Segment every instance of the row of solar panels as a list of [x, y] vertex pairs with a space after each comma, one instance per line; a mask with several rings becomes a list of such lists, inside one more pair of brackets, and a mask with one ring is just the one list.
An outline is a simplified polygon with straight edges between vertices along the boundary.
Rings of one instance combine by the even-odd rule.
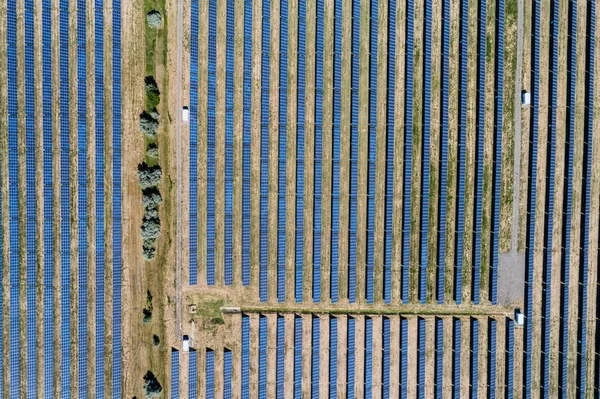
[[224, 206], [225, 220], [224, 255], [224, 281], [225, 285], [232, 285], [232, 260], [233, 238], [232, 234], [233, 220], [233, 159], [234, 101], [234, 24], [235, 4], [234, 0], [227, 0], [226, 9], [226, 66], [225, 70], [226, 76], [226, 87], [225, 132], [225, 202]]
[[[44, 212], [44, 339], [44, 389], [51, 392], [54, 378], [53, 283], [52, 263], [53, 253], [52, 168], [52, 90], [51, 19], [45, 12], [42, 17], [42, 88]], [[10, 393], [14, 394], [19, 391], [20, 369], [18, 363], [19, 344], [18, 281], [19, 262], [18, 255], [18, 194], [17, 113], [16, 64], [17, 44], [16, 40], [17, 20], [15, 8], [9, 4], [7, 10], [7, 23], [9, 107], [9, 194], [10, 226], [11, 278], [10, 343]], [[80, 40], [77, 48], [78, 108], [78, 202], [79, 281], [78, 326], [79, 386], [82, 391], [87, 391], [87, 371], [87, 214], [86, 155], [87, 151], [86, 98], [86, 78], [87, 50], [84, 42]], [[35, 231], [36, 227], [35, 194], [35, 118], [27, 118], [25, 123], [26, 133], [25, 169], [26, 179], [26, 222], [27, 316], [27, 393], [35, 395], [37, 387], [36, 319], [34, 310], [36, 306], [36, 248]], [[70, 390], [70, 260], [69, 119], [64, 117], [60, 121], [61, 235], [61, 316], [62, 390]], [[34, 56], [33, 52], [34, 6], [33, 1], [27, 0], [24, 9], [25, 113], [34, 116]], [[103, 132], [103, 18], [102, 3], [98, 1], [95, 15], [96, 27], [96, 129]], [[69, 87], [68, 56], [69, 35], [68, 30], [68, 3], [63, 1], [60, 8], [59, 56], [61, 84], [59, 90], [61, 98], [68, 98]], [[96, 140], [97, 152], [96, 158], [97, 210], [96, 240], [103, 242], [104, 199], [103, 195], [104, 137], [99, 133]], [[98, 331], [96, 361], [99, 370], [103, 370], [104, 304], [104, 282], [102, 278], [97, 280], [99, 300], [97, 304]], [[85, 36], [86, 12], [85, 3], [79, 2], [77, 11], [78, 37]], [[98, 245], [97, 272], [103, 276], [103, 245]], [[69, 116], [69, 101], [60, 101], [59, 112], [63, 116]], [[98, 393], [102, 398], [104, 386], [102, 371], [97, 379]], [[42, 9], [50, 9], [49, 2], [43, 2]], [[118, 367], [114, 379], [121, 381]], [[120, 242], [120, 234], [115, 234], [115, 240]], [[112, 11], [120, 16], [118, 7]], [[116, 291], [117, 303], [121, 292]], [[121, 50], [113, 48], [118, 56]], [[116, 184], [120, 184], [120, 178], [115, 178]], [[118, 86], [115, 95], [120, 95]], [[120, 114], [115, 106], [115, 114]]]
[[[461, 397], [461, 364], [466, 352], [468, 357], [469, 392], [472, 397], [478, 397], [480, 362], [480, 319], [471, 318], [468, 322], [470, 334], [468, 348], [462, 348], [462, 333], [464, 320], [457, 318], [435, 318], [432, 329], [428, 331], [426, 318], [417, 317], [415, 344], [409, 346], [409, 319], [400, 318], [398, 327], [392, 327], [392, 319], [378, 316], [358, 318], [350, 317], [305, 317], [297, 316], [287, 320], [293, 324], [292, 336], [286, 337], [286, 318], [278, 314], [276, 321], [274, 345], [269, 344], [267, 316], [261, 315], [258, 319], [258, 332], [251, 332], [249, 315], [241, 315], [241, 368], [238, 373], [239, 385], [232, 388], [234, 354], [227, 348], [220, 352], [206, 347], [203, 375], [198, 375], [198, 352], [192, 349], [189, 355], [189, 375], [188, 390], [190, 398], [197, 398], [199, 385], [206, 398], [222, 395], [226, 398], [231, 398], [234, 389], [243, 399], [251, 396], [251, 364], [257, 365], [257, 394], [259, 398], [266, 398], [271, 384], [268, 380], [267, 359], [270, 354], [275, 355], [275, 376], [274, 385], [275, 397], [283, 398], [287, 384], [293, 383], [293, 397], [302, 398], [304, 359], [310, 355], [310, 396], [318, 399], [320, 390], [325, 389], [330, 397], [336, 397], [341, 383], [346, 385], [346, 396], [353, 399], [359, 391], [355, 385], [357, 358], [362, 351], [363, 364], [360, 369], [365, 398], [373, 397], [375, 361], [381, 374], [378, 376], [382, 397], [389, 397], [393, 384], [397, 384], [401, 397], [407, 397], [410, 384], [408, 368], [415, 367], [414, 386], [417, 397], [425, 397], [427, 389], [427, 373], [434, 373], [433, 386], [434, 397], [441, 398], [444, 393], [444, 353], [450, 351], [452, 360], [451, 383], [447, 385], [455, 397]], [[504, 348], [497, 348], [497, 319], [490, 318], [485, 321], [487, 333], [484, 356], [487, 362], [485, 391], [489, 398], [495, 398], [497, 393], [498, 365], [504, 369], [503, 389], [507, 397], [512, 397], [514, 390], [514, 375], [515, 325], [513, 320], [506, 318], [504, 326]], [[171, 398], [179, 398], [179, 352], [173, 348], [171, 366]], [[288, 347], [293, 351], [293, 381], [286, 381], [285, 356]], [[258, 334], [258, 359], [250, 361], [250, 339], [253, 334]], [[217, 362], [222, 366], [223, 377], [219, 378], [221, 386], [215, 385], [215, 356], [217, 352], [223, 358]], [[302, 326], [305, 320], [310, 320], [310, 347], [303, 349], [303, 334], [307, 330]], [[444, 323], [451, 323], [452, 334], [451, 347], [446, 348], [444, 341]], [[429, 333], [433, 334], [433, 370], [428, 370], [429, 358], [427, 341]], [[341, 347], [345, 353], [346, 373], [342, 375], [338, 374], [339, 360], [338, 351]], [[328, 387], [323, 389], [320, 378], [322, 366], [328, 367]], [[400, 375], [392, 375], [393, 351], [400, 354], [397, 365]], [[322, 348], [321, 332], [328, 332], [329, 341], [326, 347]], [[328, 353], [328, 365], [321, 365], [321, 349]], [[398, 328], [398, 343], [391, 342], [392, 330]], [[414, 367], [409, 364], [411, 350], [416, 354]], [[340, 340], [339, 328], [343, 329], [346, 341]], [[380, 323], [376, 335], [374, 327], [376, 317]], [[359, 330], [361, 335], [362, 348], [357, 346]], [[498, 349], [504, 353], [503, 358], [497, 359]]]

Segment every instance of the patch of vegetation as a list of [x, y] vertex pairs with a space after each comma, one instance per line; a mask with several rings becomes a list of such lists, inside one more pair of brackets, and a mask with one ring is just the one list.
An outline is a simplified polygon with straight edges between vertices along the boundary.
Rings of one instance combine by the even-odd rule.
[[155, 29], [161, 26], [162, 24], [162, 16], [160, 12], [156, 10], [153, 10], [147, 13], [147, 21], [148, 25], [151, 29]]
[[147, 294], [147, 307], [143, 309], [143, 316], [144, 314], [143, 320], [142, 320], [144, 324], [149, 324], [152, 318], [153, 307], [152, 300], [152, 296], [150, 291], [148, 289]]
[[139, 184], [142, 189], [158, 186], [162, 177], [162, 170], [159, 165], [149, 166], [143, 161], [138, 167], [138, 172]]
[[157, 397], [162, 391], [162, 387], [157, 378], [151, 371], [148, 371], [143, 378], [145, 382], [143, 387], [146, 395], [149, 398]]
[[145, 81], [146, 103], [147, 109], [156, 109], [156, 108], [160, 102], [160, 92], [157, 84], [153, 76], [145, 76]]
[[153, 336], [153, 346], [156, 347], [160, 345], [160, 341], [159, 337], [155, 334]]
[[156, 143], [150, 143], [148, 146], [146, 154], [148, 158], [157, 159], [158, 159], [159, 154], [158, 149], [158, 147]]
[[139, 123], [140, 131], [149, 139], [154, 140], [158, 132], [159, 122], [153, 115], [149, 113], [144, 110], [140, 115], [140, 125]]

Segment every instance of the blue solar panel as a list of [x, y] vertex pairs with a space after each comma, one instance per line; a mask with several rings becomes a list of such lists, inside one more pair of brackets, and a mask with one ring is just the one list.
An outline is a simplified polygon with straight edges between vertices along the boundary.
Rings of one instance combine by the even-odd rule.
[[350, 199], [349, 232], [348, 243], [349, 247], [348, 282], [348, 298], [350, 303], [354, 303], [356, 300], [356, 245], [357, 234], [356, 229], [357, 205], [358, 157], [358, 149], [359, 91], [359, 63], [360, 55], [359, 51], [360, 29], [360, 0], [353, 0], [352, 5], [352, 37], [351, 96], [350, 168]]
[[[524, 350], [525, 354], [524, 369], [524, 383], [526, 387], [531, 387], [532, 347], [531, 327], [528, 321], [532, 319], [533, 301], [534, 254], [536, 208], [537, 157], [538, 153], [538, 133], [539, 79], [540, 17], [540, 4], [539, 0], [532, 1], [533, 29], [533, 41], [532, 45], [533, 59], [533, 63], [531, 71], [532, 93], [531, 109], [532, 113], [530, 129], [529, 158], [530, 160], [528, 174], [528, 189], [526, 250], [527, 254], [526, 259], [526, 293], [525, 304], [526, 322], [524, 328], [525, 337]], [[509, 393], [512, 397], [512, 388]]]
[[226, 15], [227, 19], [226, 38], [226, 98], [225, 121], [225, 227], [224, 248], [225, 252], [224, 257], [224, 281], [225, 285], [232, 285], [232, 253], [233, 235], [232, 231], [233, 221], [233, 155], [234, 103], [234, 24], [235, 4], [235, 0], [227, 0], [227, 4]]
[[223, 399], [231, 399], [232, 395], [232, 352], [226, 348], [224, 352], [223, 367]]
[[250, 318], [246, 315], [242, 315], [242, 330], [241, 343], [242, 347], [241, 364], [241, 397], [244, 399], [249, 399], [249, 383], [250, 361]]
[[26, 0], [24, 10], [24, 55], [25, 61], [24, 65], [25, 101], [25, 112], [27, 116], [25, 120], [26, 170], [26, 245], [27, 323], [27, 397], [35, 397], [37, 392], [37, 351], [36, 310], [37, 299], [36, 290], [36, 253], [37, 249], [36, 234], [36, 200], [35, 137], [34, 60], [34, 4], [32, 0]]
[[338, 362], [337, 358], [338, 336], [338, 319], [335, 317], [331, 317], [329, 321], [329, 331], [330, 335], [329, 344], [329, 399], [337, 399], [337, 379], [338, 373], [337, 366]]
[[312, 344], [311, 367], [311, 397], [314, 399], [319, 399], [319, 390], [320, 382], [319, 378], [320, 366], [320, 318], [317, 316], [312, 316]]
[[334, 7], [334, 29], [333, 36], [334, 45], [333, 92], [333, 115], [332, 138], [332, 182], [331, 213], [331, 260], [330, 283], [330, 297], [332, 303], [338, 303], [338, 298], [339, 244], [339, 199], [340, 177], [340, 127], [341, 87], [341, 64], [342, 52], [341, 48], [342, 36], [342, 1], [336, 1]]
[[215, 393], [214, 370], [215, 354], [213, 350], [207, 348], [206, 352], [205, 367], [205, 395], [206, 399], [214, 399]]
[[400, 396], [404, 398], [408, 396], [408, 349], [408, 320], [405, 318], [401, 318], [400, 321], [401, 351], [400, 358]]
[[497, 350], [496, 343], [496, 337], [497, 323], [495, 319], [490, 319], [488, 327], [488, 373], [489, 399], [496, 399], [496, 351]]
[[[180, 360], [179, 351], [173, 348], [171, 352], [171, 399], [179, 399], [179, 389], [180, 367]], [[190, 380], [194, 378], [191, 378], [192, 374], [190, 374]]]
[[121, 99], [121, 0], [113, 0], [113, 69], [112, 73], [113, 87], [112, 109], [113, 113], [113, 147], [113, 269], [113, 327], [112, 386], [113, 390], [112, 397], [122, 397], [121, 341], [122, 337], [121, 327], [122, 317], [122, 300], [121, 296], [122, 282], [122, 234], [121, 219], [122, 215], [121, 208], [122, 193], [121, 188]]
[[378, 49], [377, 45], [378, 35], [378, 0], [372, 0], [370, 10], [370, 55], [369, 78], [369, 117], [368, 140], [368, 162], [367, 177], [368, 181], [367, 192], [367, 229], [366, 236], [367, 240], [366, 261], [366, 290], [365, 294], [367, 303], [373, 303], [374, 255], [374, 231], [375, 227], [374, 212], [375, 208], [376, 156], [377, 99], [377, 69]]
[[314, 183], [313, 224], [313, 301], [319, 304], [321, 293], [321, 229], [322, 177], [322, 119], [323, 65], [323, 49], [324, 7], [323, 0], [316, 0], [316, 47], [315, 64], [316, 72], [315, 81], [314, 138]]
[[279, 92], [279, 149], [278, 153], [279, 157], [278, 173], [279, 177], [278, 182], [278, 265], [277, 291], [278, 301], [283, 302], [285, 298], [286, 235], [286, 198], [287, 192], [286, 177], [286, 163], [287, 159], [286, 155], [287, 141], [287, 84], [288, 76], [287, 72], [288, 64], [287, 58], [288, 48], [288, 9], [287, 0], [282, 0], [280, 4], [280, 73], [279, 77], [280, 81]]
[[390, 330], [390, 319], [386, 317], [383, 317], [382, 324], [382, 368], [382, 398], [390, 398], [390, 371], [391, 353]]
[[[95, 65], [94, 77], [95, 81], [95, 157], [95, 183], [96, 225], [95, 234], [96, 256], [96, 299], [96, 313], [95, 317], [96, 325], [96, 337], [95, 342], [96, 354], [95, 393], [98, 398], [104, 398], [105, 380], [105, 351], [104, 347], [105, 339], [105, 311], [104, 307], [105, 285], [105, 255], [104, 251], [105, 241], [105, 198], [104, 175], [105, 159], [104, 150], [105, 146], [104, 103], [104, 20], [103, 0], [96, 0], [94, 13], [95, 19], [94, 23], [95, 35], [94, 45]], [[51, 236], [51, 222], [52, 215], [51, 210], [48, 214], [49, 233]], [[49, 155], [49, 180], [51, 183], [51, 153]], [[48, 147], [51, 151], [52, 140], [49, 136]], [[48, 378], [52, 378], [52, 371], [48, 370]], [[52, 193], [49, 186], [50, 202]], [[51, 259], [48, 265], [52, 269]], [[47, 186], [45, 182], [44, 191]], [[43, 153], [46, 155], [46, 148]]]
[[453, 321], [453, 328], [454, 332], [453, 337], [453, 397], [458, 398], [461, 396], [460, 391], [460, 377], [461, 373], [460, 371], [461, 339], [461, 320], [456, 318]]
[[284, 365], [285, 343], [285, 319], [281, 316], [277, 316], [277, 337], [276, 370], [276, 398], [281, 399], [284, 397]]
[[582, 203], [581, 226], [581, 242], [583, 255], [580, 259], [579, 296], [578, 316], [579, 324], [578, 333], [577, 364], [578, 373], [576, 395], [583, 397], [586, 393], [587, 371], [588, 367], [587, 360], [587, 332], [588, 316], [587, 312], [588, 292], [588, 274], [590, 269], [589, 242], [590, 213], [592, 166], [593, 147], [594, 89], [594, 81], [595, 55], [594, 51], [595, 43], [595, 2], [591, 1], [587, 3], [588, 11], [587, 35], [586, 84], [586, 107], [584, 131], [584, 158]]
[[421, 197], [420, 203], [421, 209], [421, 231], [420, 254], [419, 291], [419, 297], [421, 304], [426, 302], [427, 287], [428, 247], [428, 234], [430, 182], [429, 180], [430, 170], [430, 144], [431, 82], [431, 31], [432, 27], [431, 14], [432, 4], [431, 0], [426, 0], [425, 5], [424, 32], [424, 70], [423, 93], [423, 125], [422, 148], [422, 172]]
[[207, 124], [208, 128], [207, 133], [207, 237], [207, 258], [206, 262], [207, 274], [207, 285], [215, 285], [214, 257], [215, 235], [215, 155], [216, 101], [216, 43], [217, 39], [216, 34], [216, 12], [217, 4], [216, 0], [209, 0], [208, 47], [208, 89]]
[[305, 111], [304, 107], [305, 85], [305, 56], [306, 14], [306, 5], [305, 0], [298, 0], [298, 24], [297, 85], [297, 115], [296, 148], [296, 230], [295, 244], [296, 246], [295, 263], [295, 296], [296, 302], [302, 302], [303, 298], [303, 266], [304, 244], [304, 165], [305, 160], [304, 155], [304, 148], [305, 144], [304, 133], [304, 123]]
[[506, 376], [505, 374], [506, 382], [506, 397], [509, 399], [513, 399], [514, 389], [514, 325], [514, 321], [509, 319], [507, 322], [506, 331]]
[[190, 349], [189, 357], [188, 362], [189, 360], [189, 366], [188, 391], [189, 399], [197, 399], [197, 368], [198, 362], [197, 355], [197, 351], [193, 349]]
[[384, 271], [384, 286], [383, 299], [386, 304], [391, 303], [392, 275], [393, 223], [394, 191], [394, 153], [395, 109], [395, 80], [396, 68], [395, 64], [396, 52], [396, 0], [389, 0], [388, 9], [388, 51], [387, 66], [388, 70], [387, 91], [387, 102], [386, 153], [385, 212]]
[[354, 380], [355, 374], [355, 349], [356, 351], [355, 342], [355, 326], [356, 322], [354, 318], [348, 316], [347, 323], [347, 398], [354, 399], [355, 389], [355, 384]]
[[243, 111], [243, 163], [242, 186], [242, 283], [246, 286], [250, 284], [250, 191], [251, 137], [251, 113], [252, 89], [252, 0], [244, 0], [244, 62]]
[[401, 298], [403, 303], [407, 303], [409, 295], [410, 241], [410, 225], [411, 223], [410, 214], [412, 174], [412, 141], [413, 119], [413, 59], [414, 45], [413, 41], [414, 35], [414, 0], [407, 0], [406, 19], [406, 48], [405, 71], [405, 120], [404, 143], [404, 172], [403, 193], [402, 240], [403, 244], [402, 249], [402, 283]]
[[[50, 12], [42, 12], [42, 98], [43, 106], [43, 153], [44, 207], [44, 306], [44, 392], [52, 392], [54, 384], [54, 307], [53, 294], [54, 262], [53, 237], [54, 233], [53, 224], [53, 184], [52, 151], [53, 131], [52, 127], [53, 107], [52, 94], [53, 90], [52, 83], [52, 52], [51, 45], [52, 25]], [[45, 10], [51, 9], [51, 0], [44, 0], [41, 7]], [[0, 366], [0, 374], [2, 374], [2, 366]], [[2, 385], [2, 379], [0, 375], [0, 385]], [[0, 342], [0, 352], [3, 346]], [[0, 259], [3, 253], [0, 252]]]
[[293, 395], [294, 399], [301, 399], [302, 397], [302, 330], [302, 318], [299, 316], [295, 316], [294, 321], [294, 388]]
[[418, 335], [417, 358], [417, 368], [418, 372], [417, 379], [417, 397], [421, 399], [421, 398], [425, 398], [425, 373], [426, 351], [426, 321], [422, 318], [418, 318]]
[[365, 366], [364, 370], [365, 392], [365, 399], [372, 399], [372, 388], [373, 366], [373, 334], [372, 319], [366, 316], [365, 321]]
[[437, 317], [435, 320], [435, 381], [434, 392], [435, 398], [442, 398], [443, 390], [443, 353], [444, 347], [443, 343], [444, 335], [444, 326], [443, 319]]
[[267, 318], [261, 314], [259, 321], [259, 355], [258, 378], [258, 395], [259, 399], [266, 399], [267, 383], [266, 377], [267, 375], [267, 352], [268, 348], [267, 337]]
[[479, 340], [479, 320], [472, 318], [471, 321], [471, 374], [470, 378], [471, 384], [470, 393], [471, 391], [471, 397], [478, 398], [478, 381], [479, 365], [478, 367], [479, 350], [478, 346]]
[[191, 0], [190, 20], [190, 103], [189, 107], [190, 113], [189, 123], [190, 127], [190, 176], [189, 199], [190, 204], [189, 217], [190, 221], [189, 230], [189, 251], [190, 285], [197, 285], [197, 259], [198, 255], [197, 248], [198, 234], [197, 230], [198, 204], [197, 206], [198, 194], [197, 184], [198, 178], [198, 75], [198, 15], [199, 11], [198, 6], [198, 0]]
[[262, 5], [262, 46], [261, 79], [262, 90], [261, 99], [261, 129], [260, 160], [261, 164], [260, 185], [260, 235], [259, 294], [261, 303], [266, 301], [268, 294], [267, 290], [268, 280], [268, 178], [269, 156], [269, 109], [270, 99], [269, 95], [270, 65], [270, 2], [267, 0], [263, 0]]
[[442, 7], [442, 58], [441, 62], [442, 72], [441, 125], [441, 147], [439, 195], [439, 205], [438, 223], [439, 229], [438, 252], [437, 293], [438, 303], [443, 304], [445, 300], [445, 267], [446, 245], [446, 222], [447, 200], [448, 165], [448, 129], [449, 121], [448, 117], [449, 103], [448, 97], [449, 93], [449, 71], [450, 49], [450, 0], [443, 0]]
[[455, 284], [455, 300], [457, 304], [462, 304], [462, 288], [464, 233], [465, 184], [466, 164], [467, 122], [467, 95], [468, 47], [468, 0], [461, 0], [460, 25], [460, 80], [459, 129], [458, 174], [457, 212], [456, 239], [456, 261]]

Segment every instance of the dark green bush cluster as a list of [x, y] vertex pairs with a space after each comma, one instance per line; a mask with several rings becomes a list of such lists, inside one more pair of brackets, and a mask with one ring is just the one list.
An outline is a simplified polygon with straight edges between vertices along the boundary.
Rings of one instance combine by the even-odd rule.
[[144, 386], [143, 386], [146, 396], [149, 398], [157, 397], [162, 391], [162, 387], [157, 378], [151, 371], [148, 371], [144, 377], [143, 376], [144, 382]]

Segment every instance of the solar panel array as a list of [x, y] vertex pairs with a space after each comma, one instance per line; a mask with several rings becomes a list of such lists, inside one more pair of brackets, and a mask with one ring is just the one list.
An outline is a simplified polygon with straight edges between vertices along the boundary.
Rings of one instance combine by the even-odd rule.
[[87, 93], [86, 67], [87, 55], [86, 42], [87, 38], [86, 31], [86, 0], [77, 0], [77, 7], [77, 128], [78, 134], [77, 139], [78, 179], [77, 177], [78, 191], [78, 280], [79, 285], [78, 300], [78, 383], [79, 397], [84, 398], [87, 394], [87, 370], [88, 364], [87, 325], [88, 321], [87, 312], [88, 298], [87, 293], [88, 289], [87, 284], [88, 267], [87, 262], [88, 255], [87, 250], [87, 127], [86, 119], [87, 115], [86, 109]]
[[242, 329], [241, 346], [242, 350], [241, 363], [241, 396], [245, 399], [249, 398], [249, 391], [250, 353], [250, 318], [246, 315], [242, 315]]
[[298, 399], [302, 398], [302, 352], [303, 348], [302, 341], [303, 332], [302, 328], [302, 317], [296, 315], [294, 318], [294, 386], [293, 395], [294, 399]]
[[411, 207], [412, 163], [412, 145], [413, 141], [412, 137], [413, 125], [413, 77], [414, 29], [414, 0], [407, 0], [406, 7], [406, 47], [405, 70], [405, 118], [404, 141], [404, 176], [403, 187], [402, 246], [402, 290], [401, 288], [402, 303], [408, 303], [409, 295], [410, 244]]
[[188, 357], [189, 365], [188, 392], [189, 399], [197, 399], [197, 377], [196, 379], [197, 374], [198, 364], [197, 351], [193, 349], [190, 349], [189, 358]]
[[[44, 322], [43, 326], [44, 336], [44, 392], [49, 392], [53, 389], [54, 371], [54, 310], [53, 295], [54, 261], [53, 238], [54, 240], [53, 215], [53, 128], [52, 122], [53, 114], [52, 55], [52, 41], [51, 0], [43, 0], [42, 5], [42, 87], [43, 151], [43, 196], [44, 238], [43, 242], [44, 254], [44, 297], [43, 301], [44, 315]], [[0, 385], [2, 385], [2, 377], [0, 376]], [[0, 374], [2, 369], [0, 365]]]
[[286, 183], [287, 141], [287, 93], [288, 75], [287, 71], [288, 67], [287, 55], [288, 51], [288, 7], [287, 0], [282, 0], [280, 4], [280, 38], [279, 81], [279, 149], [278, 153], [279, 157], [278, 172], [278, 228], [277, 287], [277, 295], [279, 303], [285, 301], [286, 234], [286, 203], [287, 187]]
[[305, 112], [305, 108], [304, 104], [305, 94], [306, 24], [306, 4], [305, 0], [298, 0], [298, 4], [297, 71], [297, 116], [296, 139], [296, 209], [295, 214], [296, 229], [295, 246], [296, 250], [295, 259], [295, 296], [296, 302], [302, 302], [303, 298], [303, 275], [304, 253], [304, 175], [305, 156], [304, 154], [305, 142], [304, 134]]
[[337, 388], [338, 366], [337, 352], [338, 344], [338, 319], [335, 317], [331, 317], [329, 320], [329, 398], [333, 399], [337, 399]]
[[233, 154], [234, 104], [234, 20], [235, 4], [234, 0], [227, 0], [226, 14], [227, 18], [226, 39], [226, 90], [225, 95], [226, 99], [225, 120], [225, 210], [225, 231], [224, 244], [225, 248], [224, 271], [224, 279], [225, 285], [232, 285], [232, 275], [233, 215]]
[[215, 285], [215, 265], [214, 261], [215, 257], [214, 251], [215, 239], [215, 155], [216, 119], [216, 28], [217, 20], [216, 16], [217, 0], [209, 0], [208, 37], [208, 62], [207, 96], [208, 101], [207, 108], [207, 188], [206, 194], [207, 196], [206, 202], [207, 216], [207, 255], [206, 263], [207, 285]]
[[36, 289], [36, 253], [37, 249], [36, 240], [36, 195], [35, 134], [35, 126], [36, 118], [34, 92], [35, 85], [34, 76], [34, 0], [25, 0], [24, 5], [24, 35], [25, 109], [26, 117], [25, 121], [26, 193], [26, 262], [27, 330], [27, 392], [33, 398], [37, 393], [37, 359], [36, 350], [37, 346], [36, 321], [36, 306], [37, 302]]
[[408, 393], [407, 389], [408, 387], [408, 353], [409, 349], [408, 344], [408, 320], [405, 318], [400, 318], [400, 336], [401, 344], [400, 367], [400, 389], [401, 397], [407, 397]]
[[390, 330], [390, 319], [387, 317], [383, 317], [382, 324], [382, 338], [381, 336], [382, 344], [382, 396], [385, 398], [389, 398], [390, 394], [390, 373], [391, 353]]
[[514, 343], [515, 325], [513, 320], [508, 320], [506, 327], [506, 369], [505, 373], [506, 379], [506, 397], [509, 399], [513, 399], [514, 389]]
[[[95, 126], [95, 242], [96, 259], [95, 270], [96, 275], [95, 290], [96, 294], [95, 298], [96, 308], [95, 321], [96, 325], [95, 338], [96, 358], [95, 391], [98, 398], [104, 398], [105, 382], [105, 375], [104, 371], [105, 365], [105, 305], [105, 254], [104, 250], [105, 242], [105, 175], [104, 171], [105, 163], [105, 139], [104, 80], [104, 0], [95, 0], [94, 15], [94, 66]], [[45, 185], [51, 185], [52, 174], [48, 170], [49, 180]], [[44, 244], [46, 248], [51, 248], [51, 238]], [[52, 138], [48, 136], [48, 148], [52, 147]], [[48, 186], [49, 198], [51, 203], [52, 188]], [[48, 159], [49, 170], [51, 168], [51, 151]], [[52, 208], [48, 214], [47, 220], [52, 219]], [[46, 149], [44, 149], [44, 161], [46, 164]], [[47, 264], [51, 268], [51, 258]], [[50, 225], [49, 229], [50, 235], [52, 230]], [[46, 209], [46, 200], [43, 208]], [[44, 101], [46, 98], [46, 93], [44, 93]], [[45, 256], [50, 256], [47, 251]]]
[[351, 54], [352, 58], [351, 73], [351, 107], [350, 158], [349, 217], [349, 227], [348, 244], [349, 248], [348, 273], [348, 299], [350, 303], [356, 303], [356, 281], [357, 277], [356, 260], [356, 245], [357, 231], [356, 220], [357, 216], [358, 178], [358, 147], [359, 135], [358, 131], [359, 111], [359, 72], [360, 48], [359, 44], [360, 40], [360, 0], [352, 0], [352, 35]]
[[426, 351], [426, 321], [422, 318], [418, 318], [417, 323], [418, 330], [417, 349], [417, 397], [421, 398], [425, 398], [425, 373]]
[[478, 391], [479, 369], [478, 361], [479, 357], [479, 323], [478, 319], [472, 318], [471, 321], [471, 337], [470, 341], [471, 345], [471, 366], [470, 364], [471, 372], [471, 379], [470, 377], [471, 385], [471, 389], [470, 389], [472, 397], [478, 397]]
[[250, 215], [251, 151], [251, 131], [252, 71], [252, 40], [253, 36], [252, 21], [252, 0], [244, 0], [244, 54], [243, 64], [244, 72], [243, 77], [244, 81], [243, 86], [243, 161], [242, 184], [242, 282], [244, 286], [250, 285]]
[[276, 358], [276, 397], [280, 399], [284, 397], [284, 369], [285, 335], [285, 319], [281, 316], [277, 316], [277, 338], [276, 347], [277, 351]]
[[355, 337], [356, 329], [356, 319], [352, 317], [348, 317], [347, 322], [347, 390], [347, 397], [350, 399], [354, 399], [355, 389], [355, 373], [356, 335]]
[[262, 0], [262, 48], [261, 75], [261, 119], [260, 170], [260, 224], [259, 289], [260, 302], [267, 301], [268, 267], [268, 194], [269, 186], [268, 182], [269, 154], [269, 116], [270, 94], [270, 0]]
[[[171, 399], [179, 399], [179, 389], [180, 367], [180, 358], [179, 351], [173, 348], [172, 347], [171, 354]], [[193, 373], [189, 375], [194, 375]]]
[[386, 181], [385, 186], [386, 190], [385, 195], [385, 227], [384, 278], [384, 286], [383, 299], [386, 304], [391, 303], [392, 278], [393, 225], [394, 189], [394, 170], [395, 118], [396, 52], [396, 0], [389, 0], [388, 7], [388, 27], [387, 72], [387, 115], [386, 128], [387, 132], [386, 141]]
[[330, 295], [332, 303], [337, 303], [339, 298], [338, 290], [339, 256], [339, 210], [340, 206], [339, 202], [340, 192], [340, 144], [341, 122], [340, 118], [341, 100], [341, 70], [342, 48], [342, 1], [339, 0], [334, 3], [334, 25], [333, 40], [334, 44], [333, 67], [333, 115], [332, 138], [332, 184], [331, 207], [331, 259], [330, 282]]
[[453, 361], [453, 397], [457, 398], [460, 397], [460, 381], [461, 373], [460, 368], [461, 360], [460, 362], [461, 346], [461, 320], [455, 317], [453, 320]]
[[214, 378], [215, 358], [215, 352], [212, 350], [207, 348], [206, 352], [205, 365], [205, 399], [214, 399], [215, 393], [215, 382]]
[[258, 395], [259, 399], [266, 399], [267, 389], [267, 381], [266, 379], [267, 375], [266, 371], [267, 363], [267, 318], [261, 315], [259, 321], [259, 348], [258, 377]]
[[315, 65], [315, 85], [314, 132], [314, 186], [313, 195], [314, 199], [313, 206], [313, 294], [313, 302], [319, 303], [321, 299], [321, 241], [322, 195], [322, 124], [323, 86], [323, 50], [324, 0], [316, 0], [316, 22]]
[[427, 285], [428, 249], [429, 219], [430, 171], [430, 145], [431, 127], [430, 123], [431, 113], [431, 52], [432, 8], [432, 0], [426, 0], [424, 10], [424, 64], [423, 89], [422, 102], [423, 112], [422, 119], [423, 123], [422, 138], [422, 180], [420, 196], [421, 217], [420, 236], [421, 240], [420, 245], [419, 299], [422, 304], [426, 303]]
[[311, 343], [312, 347], [311, 362], [311, 397], [314, 399], [319, 399], [320, 373], [320, 318], [317, 316], [312, 316], [312, 339]]
[[70, 389], [70, 358], [71, 354], [70, 321], [70, 285], [71, 281], [70, 264], [70, 182], [70, 153], [69, 93], [69, 54], [68, 50], [69, 36], [68, 27], [69, 21], [68, 0], [61, 0], [60, 5], [59, 17], [60, 23], [60, 52], [60, 139], [60, 201], [61, 207], [60, 212], [61, 224], [61, 352], [62, 356], [61, 363], [61, 385], [62, 391], [66, 396]]
[[468, 69], [468, 0], [461, 0], [460, 23], [460, 52], [459, 56], [460, 62], [459, 91], [460, 95], [459, 112], [459, 132], [457, 169], [458, 180], [456, 228], [456, 261], [455, 284], [455, 297], [454, 299], [457, 304], [462, 304], [462, 288], [464, 244], [464, 234], [465, 224], [464, 220], [465, 194], [466, 156], [467, 130], [467, 87], [468, 81], [467, 77]]
[[443, 342], [444, 336], [444, 320], [441, 318], [436, 318], [435, 321], [435, 379], [434, 394], [436, 399], [442, 398], [443, 390], [443, 358], [444, 346]]
[[112, 347], [113, 351], [112, 364], [113, 373], [112, 378], [112, 397], [122, 397], [122, 334], [121, 330], [122, 318], [122, 300], [121, 296], [122, 282], [122, 225], [121, 220], [122, 216], [121, 161], [121, 142], [122, 138], [121, 123], [121, 0], [113, 0], [113, 13], [112, 18], [113, 30], [112, 35], [113, 39], [112, 70], [113, 91], [112, 106], [113, 116], [112, 120], [113, 128], [112, 136], [113, 166], [113, 192], [112, 197], [113, 209], [113, 316]]
[[198, 41], [199, 7], [198, 0], [191, 0], [190, 5], [190, 78], [189, 82], [190, 88], [190, 98], [189, 109], [190, 113], [189, 122], [189, 149], [190, 153], [189, 160], [190, 165], [189, 186], [189, 271], [190, 286], [198, 283], [198, 175], [198, 56]]
[[223, 361], [223, 385], [224, 383], [223, 392], [223, 399], [231, 399], [232, 395], [232, 354], [231, 350], [225, 349], [223, 356], [224, 356]]

